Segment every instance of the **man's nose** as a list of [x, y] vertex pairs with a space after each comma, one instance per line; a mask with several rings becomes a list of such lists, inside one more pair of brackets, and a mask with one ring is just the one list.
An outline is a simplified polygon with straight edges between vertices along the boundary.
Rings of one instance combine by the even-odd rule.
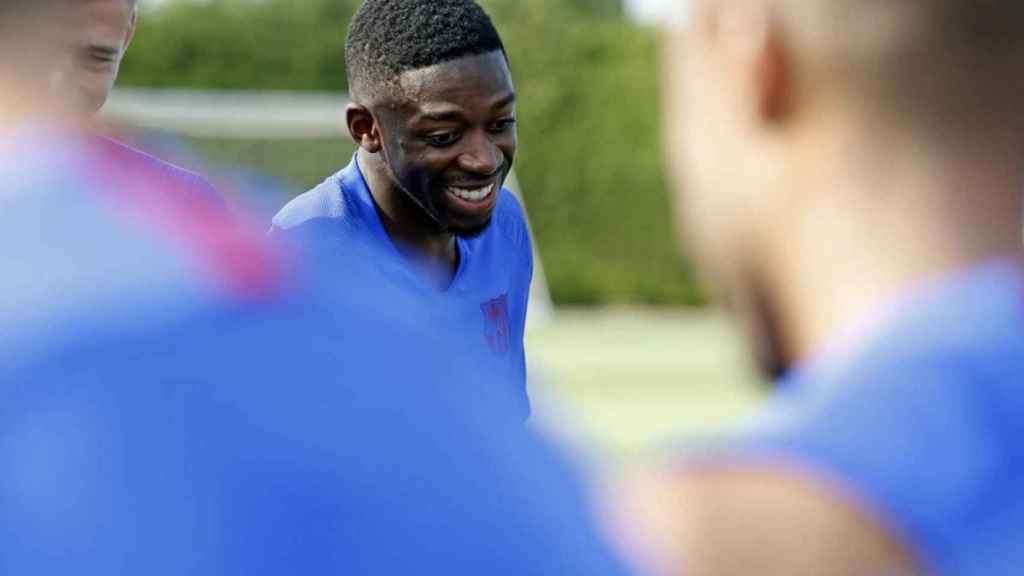
[[467, 172], [484, 176], [489, 176], [494, 174], [500, 169], [504, 162], [504, 155], [499, 147], [485, 135], [477, 134], [459, 157], [460, 168]]

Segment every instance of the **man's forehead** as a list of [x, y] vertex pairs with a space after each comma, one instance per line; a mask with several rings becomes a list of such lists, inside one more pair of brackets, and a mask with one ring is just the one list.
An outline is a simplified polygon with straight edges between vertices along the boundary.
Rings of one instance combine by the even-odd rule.
[[399, 86], [405, 98], [419, 102], [444, 101], [469, 95], [487, 97], [501, 97], [513, 90], [511, 75], [505, 56], [500, 50], [479, 55], [458, 59], [428, 67], [404, 72], [399, 78]]
[[124, 35], [128, 33], [131, 22], [132, 9], [128, 0], [84, 0], [72, 9], [67, 14], [74, 27], [72, 36], [76, 44], [114, 48], [120, 48]]
[[94, 21], [101, 21], [112, 24], [123, 24], [129, 20], [134, 10], [135, 4], [129, 0], [78, 0], [68, 4], [80, 18], [87, 18]]

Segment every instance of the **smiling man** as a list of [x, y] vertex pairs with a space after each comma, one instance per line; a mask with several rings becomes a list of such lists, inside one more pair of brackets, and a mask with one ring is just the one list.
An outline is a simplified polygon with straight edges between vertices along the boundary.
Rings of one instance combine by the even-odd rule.
[[[480, 394], [479, 374], [492, 383], [506, 375], [490, 369], [495, 357], [470, 353], [451, 363], [447, 323], [430, 321], [427, 308], [401, 288], [377, 281], [369, 258], [341, 267], [318, 266], [300, 253], [284, 254], [267, 236], [168, 187], [154, 185], [130, 172], [105, 170], [109, 160], [72, 126], [38, 127], [52, 113], [51, 66], [67, 55], [61, 43], [75, 34], [74, 0], [2, 0], [0, 9], [0, 175], [0, 416], [0, 574], [7, 576], [89, 575], [206, 576], [354, 575], [623, 576], [627, 573], [606, 545], [588, 503], [587, 490], [555, 449], [524, 428], [503, 398]], [[343, 362], [320, 361], [340, 348], [350, 352]]]
[[[474, 343], [488, 345], [492, 354], [505, 357], [521, 388], [514, 392], [524, 417], [530, 411], [526, 395], [523, 335], [533, 264], [528, 230], [518, 200], [502, 187], [511, 169], [516, 149], [516, 98], [504, 46], [488, 15], [472, 0], [366, 0], [350, 24], [346, 55], [352, 103], [347, 110], [348, 131], [359, 148], [349, 166], [290, 203], [274, 218], [273, 233], [301, 234], [314, 231], [335, 237], [337, 245], [370, 244], [377, 247], [378, 263], [395, 282], [435, 298], [438, 309], [462, 322]], [[345, 267], [346, 252], [334, 252], [329, 256]]]

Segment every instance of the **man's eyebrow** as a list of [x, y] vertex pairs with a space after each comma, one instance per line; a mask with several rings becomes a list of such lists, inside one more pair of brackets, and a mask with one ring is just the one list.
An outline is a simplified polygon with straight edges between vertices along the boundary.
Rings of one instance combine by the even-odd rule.
[[445, 112], [440, 112], [432, 113], [426, 112], [420, 115], [421, 119], [429, 120], [438, 122], [442, 122], [460, 119], [462, 116], [458, 111], [447, 111]]
[[515, 93], [511, 92], [509, 94], [497, 101], [492, 105], [492, 109], [499, 109], [504, 108], [516, 102], [517, 97]]
[[[459, 120], [463, 118], [462, 112], [457, 110], [442, 110], [435, 112], [424, 112], [417, 116], [417, 119], [439, 122], [444, 122], [448, 121]], [[499, 110], [509, 106], [516, 101], [516, 94], [512, 92], [497, 100], [491, 107], [492, 110]]]

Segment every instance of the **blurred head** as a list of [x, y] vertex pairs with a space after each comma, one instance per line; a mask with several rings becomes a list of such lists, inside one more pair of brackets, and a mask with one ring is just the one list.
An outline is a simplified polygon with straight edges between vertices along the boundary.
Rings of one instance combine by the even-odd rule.
[[105, 103], [115, 82], [122, 59], [134, 34], [136, 23], [136, 0], [80, 0], [66, 3], [75, 25], [68, 39], [69, 57], [63, 72], [62, 85], [63, 95], [78, 114], [90, 116], [98, 111]]
[[[761, 362], [771, 373], [779, 373], [791, 360], [784, 351], [775, 290], [782, 282], [786, 260], [796, 257], [791, 239], [796, 221], [813, 219], [813, 212], [829, 201], [830, 217], [845, 201], [851, 208], [873, 189], [869, 179], [856, 181], [856, 174], [885, 178], [886, 156], [918, 151], [927, 155], [944, 146], [979, 144], [1022, 129], [1019, 82], [1024, 48], [1024, 3], [1013, 0], [970, 2], [955, 0], [693, 0], [688, 30], [676, 29], [667, 66], [672, 140], [669, 147], [679, 193], [677, 207], [686, 242], [726, 301], [738, 312], [755, 338]], [[803, 238], [809, 242], [829, 242], [828, 218], [821, 218], [817, 238]], [[875, 198], [878, 205], [895, 199]]]
[[67, 0], [0, 0], [0, 50], [3, 54], [0, 64], [0, 82], [4, 87], [0, 92], [0, 124], [19, 124], [26, 116], [45, 113], [51, 110], [55, 104], [54, 91], [67, 49], [66, 39], [71, 31], [70, 23], [64, 17]]
[[516, 149], [515, 95], [508, 63], [500, 37], [487, 14], [473, 0], [366, 0], [350, 25], [346, 54], [352, 103], [348, 111], [348, 127], [353, 138], [365, 152], [379, 155], [390, 182], [423, 214], [427, 223], [439, 232], [473, 236], [488, 226], [501, 188], [511, 168]]

